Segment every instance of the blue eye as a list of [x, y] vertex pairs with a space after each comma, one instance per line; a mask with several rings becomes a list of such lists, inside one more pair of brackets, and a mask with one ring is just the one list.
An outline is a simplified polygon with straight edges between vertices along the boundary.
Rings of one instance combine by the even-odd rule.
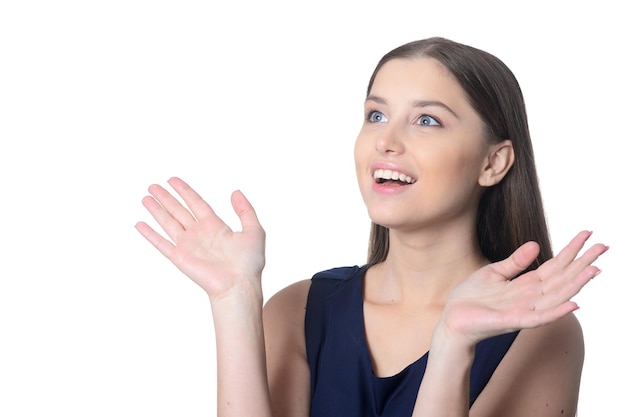
[[368, 113], [367, 119], [368, 121], [374, 123], [379, 123], [386, 122], [388, 121], [385, 115], [382, 113], [378, 111], [372, 111]]
[[425, 115], [423, 115], [418, 118], [417, 123], [418, 125], [425, 126], [440, 126], [440, 124], [436, 119], [431, 116]]

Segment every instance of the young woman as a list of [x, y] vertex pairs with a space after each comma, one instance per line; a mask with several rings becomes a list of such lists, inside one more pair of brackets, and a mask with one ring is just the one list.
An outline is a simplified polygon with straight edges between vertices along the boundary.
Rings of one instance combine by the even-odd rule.
[[497, 58], [480, 50], [439, 37], [404, 44], [381, 58], [367, 89], [363, 126], [355, 144], [356, 175], [372, 224], [368, 264], [327, 270], [282, 289], [264, 305], [260, 277], [264, 266], [264, 232], [251, 205], [239, 191], [232, 194], [232, 205], [242, 222], [242, 232], [233, 232], [183, 180], [174, 177], [168, 182], [184, 201], [185, 206], [158, 184], [150, 186], [144, 205], [171, 239], [166, 239], [143, 222], [137, 223], [138, 232], [209, 294], [217, 339], [218, 409], [219, 416], [396, 416], [495, 416], [575, 416], [584, 351], [583, 338], [571, 298], [600, 271], [593, 263], [609, 247], [596, 243], [579, 255], [591, 233], [583, 230], [554, 257], [552, 253], [539, 190], [523, 97], [513, 73]]

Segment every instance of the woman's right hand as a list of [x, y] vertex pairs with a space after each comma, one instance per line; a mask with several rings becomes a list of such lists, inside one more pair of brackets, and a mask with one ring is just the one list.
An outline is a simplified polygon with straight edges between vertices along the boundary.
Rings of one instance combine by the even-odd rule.
[[144, 222], [138, 222], [136, 228], [145, 238], [178, 268], [207, 292], [212, 301], [227, 296], [238, 289], [253, 290], [256, 295], [262, 298], [261, 285], [261, 273], [265, 264], [265, 233], [257, 218], [254, 208], [240, 191], [236, 191], [232, 194], [231, 203], [241, 222], [242, 230], [236, 233], [218, 217], [207, 203], [187, 184], [176, 176], [167, 181], [184, 201], [186, 207], [160, 185], [151, 185], [148, 189], [150, 194], [141, 201], [171, 240], [164, 237]]

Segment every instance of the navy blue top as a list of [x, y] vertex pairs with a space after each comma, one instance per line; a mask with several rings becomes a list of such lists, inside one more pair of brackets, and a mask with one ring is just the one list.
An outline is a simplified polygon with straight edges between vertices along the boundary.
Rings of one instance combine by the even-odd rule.
[[[363, 312], [363, 291], [362, 280], [365, 270], [363, 266], [336, 268], [313, 275], [307, 303], [305, 322], [306, 348], [311, 377], [311, 417], [396, 417], [411, 416], [419, 388], [426, 368], [428, 352], [393, 377], [377, 377], [374, 373], [366, 339]], [[519, 332], [513, 332], [488, 339], [477, 343], [474, 362], [470, 374], [470, 407], [481, 392], [513, 342]]]

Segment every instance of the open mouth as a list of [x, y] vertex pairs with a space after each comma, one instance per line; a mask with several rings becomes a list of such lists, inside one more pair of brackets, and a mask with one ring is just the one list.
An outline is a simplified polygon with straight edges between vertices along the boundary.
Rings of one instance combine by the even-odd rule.
[[378, 169], [374, 171], [374, 178], [377, 184], [394, 185], [400, 186], [413, 184], [417, 181], [406, 174], [391, 170]]

